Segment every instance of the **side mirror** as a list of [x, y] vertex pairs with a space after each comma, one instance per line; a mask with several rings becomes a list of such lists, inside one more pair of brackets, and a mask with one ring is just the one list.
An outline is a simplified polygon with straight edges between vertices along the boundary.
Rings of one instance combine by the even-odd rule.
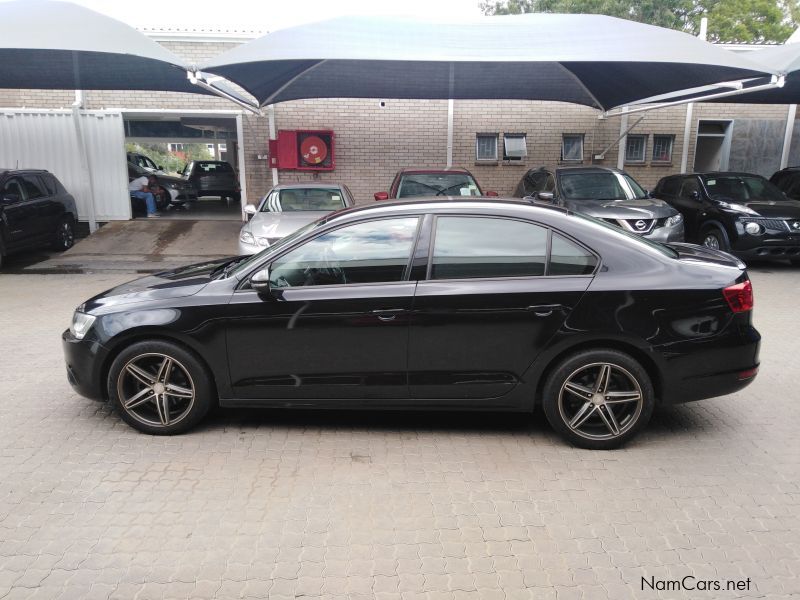
[[164, 171], [164, 167], [159, 165], [157, 168], [159, 169], [157, 170]]
[[487, 191], [486, 194], [487, 197], [499, 197], [499, 196], [498, 192], [494, 191]]
[[269, 267], [264, 267], [258, 271], [251, 277], [250, 282], [251, 287], [260, 294], [268, 294], [270, 291], [270, 274]]
[[534, 199], [541, 202], [548, 203], [552, 203], [554, 200], [554, 192], [549, 192], [542, 191], [534, 193]]
[[247, 215], [247, 219], [250, 220], [256, 213], [256, 208], [255, 206], [251, 204], [247, 204], [244, 209], [245, 214]]
[[691, 198], [696, 201], [700, 201], [701, 197], [699, 192], [695, 190], [696, 191], [692, 191], [690, 195]]
[[378, 192], [374, 194], [374, 198], [376, 201], [387, 200], [389, 199], [389, 194], [386, 192]]
[[20, 195], [7, 193], [3, 195], [0, 199], [1, 203], [12, 204], [16, 203], [20, 201]]

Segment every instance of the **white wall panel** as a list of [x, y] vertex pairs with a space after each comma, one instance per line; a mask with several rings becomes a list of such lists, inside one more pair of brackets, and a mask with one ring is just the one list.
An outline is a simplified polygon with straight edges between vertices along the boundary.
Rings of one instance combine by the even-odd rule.
[[[88, 220], [90, 212], [89, 176], [81, 160], [77, 138], [73, 112], [61, 110], [18, 110], [9, 109], [0, 111], [0, 167], [46, 169], [56, 175], [76, 200], [80, 220]], [[123, 121], [121, 112], [81, 111], [81, 122], [87, 149], [94, 190], [95, 217], [97, 221], [120, 220], [131, 219], [130, 202], [127, 187], [128, 182]]]

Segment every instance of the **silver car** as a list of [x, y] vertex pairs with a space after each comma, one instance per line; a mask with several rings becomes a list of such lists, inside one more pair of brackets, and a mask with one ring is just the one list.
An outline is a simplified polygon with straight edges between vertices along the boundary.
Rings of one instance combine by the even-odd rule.
[[244, 255], [254, 254], [272, 245], [285, 236], [331, 212], [354, 205], [354, 200], [347, 186], [339, 184], [278, 184], [261, 201], [257, 207], [246, 205], [245, 211], [249, 219], [239, 233], [239, 254]]

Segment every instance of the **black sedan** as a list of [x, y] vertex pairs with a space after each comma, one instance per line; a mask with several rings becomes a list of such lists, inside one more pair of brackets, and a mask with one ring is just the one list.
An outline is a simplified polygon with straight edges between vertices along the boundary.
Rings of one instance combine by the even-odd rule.
[[673, 206], [683, 214], [687, 240], [732, 253], [745, 259], [789, 259], [794, 265], [800, 265], [800, 202], [791, 199], [772, 183], [759, 175], [733, 172], [713, 172], [669, 176], [660, 180], [653, 193]]
[[314, 222], [254, 256], [201, 264], [140, 279], [105, 292], [79, 306], [63, 339], [69, 380], [81, 395], [111, 401], [127, 423], [148, 434], [175, 434], [195, 427], [215, 402], [225, 406], [415, 409], [466, 409], [528, 412], [540, 404], [553, 428], [577, 446], [599, 449], [617, 447], [643, 428], [657, 403], [683, 402], [736, 392], [752, 381], [758, 369], [759, 333], [751, 326], [752, 288], [743, 264], [726, 253], [687, 244], [660, 245], [587, 216], [522, 201], [442, 199], [435, 201], [395, 202], [339, 211]]

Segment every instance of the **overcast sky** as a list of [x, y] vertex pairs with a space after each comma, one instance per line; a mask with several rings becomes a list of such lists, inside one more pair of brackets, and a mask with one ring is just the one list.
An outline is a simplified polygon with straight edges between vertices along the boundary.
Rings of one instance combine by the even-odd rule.
[[270, 31], [295, 25], [345, 15], [393, 15], [437, 17], [472, 17], [480, 15], [479, 0], [397, 0], [390, 2], [383, 0], [147, 0], [71, 0], [77, 3], [137, 27], [159, 28], [164, 27], [214, 28]]

